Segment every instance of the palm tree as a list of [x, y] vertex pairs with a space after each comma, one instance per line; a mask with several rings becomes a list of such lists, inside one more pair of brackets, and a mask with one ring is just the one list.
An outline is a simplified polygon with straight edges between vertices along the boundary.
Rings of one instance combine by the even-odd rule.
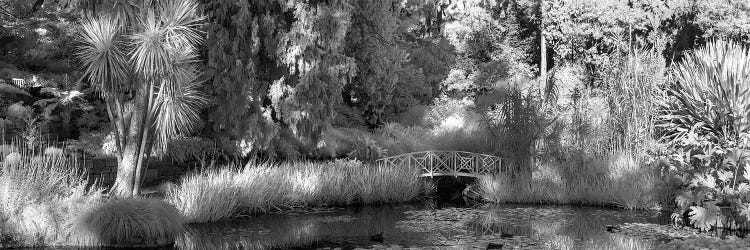
[[147, 159], [152, 151], [163, 152], [169, 140], [180, 134], [192, 132], [199, 118], [199, 111], [207, 100], [198, 90], [197, 47], [203, 40], [197, 29], [203, 18], [197, 14], [198, 4], [193, 0], [154, 0], [147, 1], [133, 9], [135, 18], [124, 18], [118, 14], [105, 14], [83, 22], [79, 36], [82, 44], [76, 54], [84, 65], [87, 79], [98, 88], [105, 101], [116, 143], [118, 164], [117, 177], [109, 193], [119, 196], [130, 196], [138, 194], [147, 164]]

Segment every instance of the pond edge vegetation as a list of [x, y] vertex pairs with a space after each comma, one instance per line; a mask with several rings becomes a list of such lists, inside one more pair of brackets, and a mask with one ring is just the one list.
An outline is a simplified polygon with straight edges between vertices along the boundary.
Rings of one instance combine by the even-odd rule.
[[[77, 84], [89, 84], [100, 113], [71, 105], [72, 86], [64, 97], [61, 90], [40, 104], [13, 103], [3, 124], [23, 123], [22, 144], [0, 145], [3, 160], [0, 175], [0, 243], [15, 246], [167, 246], [183, 235], [185, 223], [207, 223], [303, 206], [403, 203], [418, 199], [436, 189], [415, 168], [372, 166], [373, 160], [390, 155], [427, 150], [458, 150], [502, 156], [513, 171], [478, 178], [475, 190], [484, 201], [497, 203], [576, 204], [671, 210], [674, 222], [707, 231], [720, 228], [747, 229], [750, 213], [750, 57], [746, 34], [710, 37], [714, 31], [698, 18], [687, 23], [701, 29], [687, 47], [674, 48], [667, 27], [657, 28], [642, 24], [622, 26], [623, 19], [600, 20], [594, 15], [569, 14], [588, 11], [641, 12], [654, 24], [671, 25], [687, 13], [706, 15], [698, 6], [673, 7], [656, 0], [653, 6], [579, 6], [563, 1], [540, 1], [532, 6], [470, 6], [444, 26], [443, 5], [411, 6], [429, 10], [422, 25], [416, 9], [370, 1], [223, 1], [163, 0], [140, 5], [117, 0], [113, 10], [80, 4], [80, 29], [75, 30], [77, 50], [67, 51], [85, 67]], [[85, 146], [104, 148], [105, 140], [118, 162], [115, 184], [107, 189], [87, 180], [74, 153], [46, 145], [39, 146], [38, 125], [55, 119], [48, 118], [58, 105], [66, 110], [68, 121], [77, 111], [100, 119], [101, 142]], [[151, 156], [169, 155], [170, 143], [177, 144], [192, 157], [201, 154], [190, 151], [198, 140], [173, 140], [191, 134], [233, 150], [226, 160], [182, 177], [176, 185], [165, 185], [160, 197], [142, 197], [139, 191]], [[549, 71], [547, 47], [555, 48], [555, 67]], [[2, 89], [30, 97], [19, 88], [3, 83]], [[579, 21], [597, 23], [579, 35]], [[585, 51], [572, 50], [581, 41], [594, 43]], [[255, 157], [284, 160], [280, 163], [254, 161]], [[623, 33], [601, 35], [612, 26]], [[575, 16], [593, 17], [589, 20], [577, 20]], [[0, 72], [7, 77], [6, 62]]]

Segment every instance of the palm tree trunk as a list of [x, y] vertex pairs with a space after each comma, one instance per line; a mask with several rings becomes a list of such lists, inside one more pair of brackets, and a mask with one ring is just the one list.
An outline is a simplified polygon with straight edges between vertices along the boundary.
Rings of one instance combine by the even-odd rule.
[[547, 59], [546, 44], [545, 37], [542, 30], [541, 30], [540, 35], [540, 52], [541, 54], [540, 69], [541, 76], [543, 83], [542, 87], [546, 87], [547, 79]]
[[137, 149], [129, 145], [122, 153], [122, 157], [118, 163], [117, 176], [115, 182], [110, 191], [111, 195], [119, 197], [132, 197], [133, 186], [134, 182], [135, 172], [137, 161]]
[[[114, 117], [113, 113], [112, 100], [111, 102], [112, 97], [108, 96], [105, 99], [107, 113], [110, 120], [110, 124], [115, 141], [116, 149], [117, 150], [116, 155], [118, 162], [121, 161], [122, 156], [121, 154], [123, 151], [122, 143], [121, 139], [122, 135], [120, 127]], [[122, 113], [120, 110], [116, 110], [119, 112], [118, 117], [118, 121], [122, 117]]]
[[142, 136], [138, 143], [140, 143], [138, 155], [138, 160], [136, 165], [136, 169], [133, 189], [133, 193], [138, 196], [140, 189], [144, 173], [147, 168], [147, 159], [150, 154], [150, 141], [149, 132], [151, 128], [151, 108], [154, 102], [154, 96], [153, 89], [154, 91], [153, 81], [149, 81], [144, 100], [145, 102], [146, 112], [143, 114], [145, 123], [144, 121], [145, 126], [142, 127]]
[[146, 104], [146, 94], [136, 94], [136, 98], [134, 101], [134, 108], [132, 112], [130, 124], [127, 128], [127, 134], [121, 160], [118, 164], [118, 174], [110, 193], [116, 196], [123, 197], [132, 197], [134, 188], [137, 166], [140, 159], [140, 149], [141, 143], [144, 133], [144, 115], [148, 110]]
[[540, 54], [541, 58], [540, 63], [540, 71], [543, 85], [541, 86], [546, 87], [547, 79], [547, 60], [546, 41], [544, 33], [544, 21], [542, 13], [544, 9], [543, 0], [539, 0], [539, 4], [540, 30], [539, 32], [540, 36]]

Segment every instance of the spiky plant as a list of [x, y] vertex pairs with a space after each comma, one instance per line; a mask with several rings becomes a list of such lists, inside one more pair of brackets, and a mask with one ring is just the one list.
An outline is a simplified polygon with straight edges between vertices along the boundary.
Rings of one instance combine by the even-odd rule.
[[85, 21], [79, 34], [82, 43], [77, 54], [85, 68], [85, 73], [92, 84], [98, 86], [105, 100], [116, 141], [118, 163], [118, 174], [111, 192], [123, 196], [130, 196], [138, 192], [147, 163], [146, 159], [154, 147], [157, 151], [166, 149], [169, 139], [190, 132], [199, 120], [199, 110], [206, 100], [198, 90], [197, 79], [199, 75], [196, 64], [197, 47], [203, 40], [197, 28], [204, 19], [197, 14], [198, 4], [193, 0], [158, 0], [132, 4], [133, 18], [124, 18], [116, 12]]
[[721, 139], [733, 139], [741, 133], [750, 131], [750, 52], [747, 47], [735, 42], [723, 40], [715, 40], [689, 54], [675, 66], [675, 75], [677, 84], [671, 93], [680, 101], [669, 108], [669, 114], [663, 117], [672, 136], [679, 137], [689, 131], [694, 127], [699, 128]]

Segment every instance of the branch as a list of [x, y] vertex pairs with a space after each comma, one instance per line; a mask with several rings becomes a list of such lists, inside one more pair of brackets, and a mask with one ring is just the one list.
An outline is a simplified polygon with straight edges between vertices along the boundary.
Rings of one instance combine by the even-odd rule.
[[1, 5], [0, 6], [0, 10], [2, 10], [2, 14], [6, 14], [5, 15], [13, 17], [17, 19], [21, 19], [21, 18], [15, 15], [11, 12]]
[[[375, 27], [377, 27], [374, 22], [368, 19], [361, 13], [357, 12], [356, 14], [357, 16], [365, 21], [368, 28], [372, 30], [373, 31], [367, 31], [367, 33], [373, 36], [382, 43], [388, 45], [393, 45], [393, 43], [388, 41], [378, 32], [377, 31]], [[362, 30], [365, 31], [364, 27]]]
[[44, 0], [36, 0], [33, 5], [31, 10], [30, 11], [28, 15], [29, 17], [31, 16], [39, 10], [42, 6], [44, 2]]

